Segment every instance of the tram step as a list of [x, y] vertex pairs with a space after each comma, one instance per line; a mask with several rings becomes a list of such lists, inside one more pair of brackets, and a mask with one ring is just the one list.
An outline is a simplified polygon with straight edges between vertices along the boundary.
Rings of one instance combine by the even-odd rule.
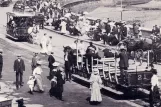
[[[106, 86], [102, 85], [100, 86], [105, 90], [112, 92], [118, 95], [123, 95], [123, 92], [119, 91], [116, 90]], [[89, 83], [91, 82], [87, 79], [83, 77], [81, 77], [77, 75], [73, 74], [72, 76], [76, 78], [84, 81]]]

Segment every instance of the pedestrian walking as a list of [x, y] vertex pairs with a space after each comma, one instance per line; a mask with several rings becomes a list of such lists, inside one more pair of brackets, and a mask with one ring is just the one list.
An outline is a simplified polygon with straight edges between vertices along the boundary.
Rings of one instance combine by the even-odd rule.
[[14, 62], [14, 70], [16, 74], [16, 87], [18, 90], [20, 86], [23, 86], [23, 73], [25, 70], [25, 66], [24, 61], [21, 57], [21, 55], [17, 55], [17, 58]]
[[52, 64], [53, 68], [51, 74], [51, 79], [55, 76], [60, 64], [61, 63], [55, 62]]
[[51, 53], [52, 51], [52, 36], [49, 36], [48, 45], [47, 44], [48, 53]]
[[151, 87], [149, 99], [150, 103], [150, 107], [160, 107], [161, 106], [161, 102], [160, 95], [158, 87], [159, 87], [159, 80], [157, 74], [157, 70], [153, 68], [152, 67], [151, 71], [153, 74], [152, 78], [151, 79]]
[[90, 83], [91, 95], [90, 102], [93, 104], [97, 104], [102, 102], [102, 98], [100, 90], [101, 89], [100, 84], [101, 86], [102, 82], [101, 78], [99, 74], [99, 70], [97, 69], [93, 69], [93, 73], [91, 75], [90, 79]]
[[33, 57], [32, 60], [31, 65], [32, 71], [32, 73], [35, 68], [36, 68], [38, 59], [38, 54], [39, 53], [35, 52]]
[[54, 53], [52, 51], [48, 58], [49, 65], [48, 66], [50, 70], [49, 74], [48, 79], [52, 79], [52, 76], [53, 64], [55, 62]]
[[44, 91], [42, 80], [42, 79], [41, 75], [43, 71], [41, 67], [42, 62], [41, 61], [37, 61], [37, 66], [34, 70], [33, 72], [33, 76], [35, 76], [36, 84], [35, 83], [36, 91], [37, 91], [41, 93], [45, 92]]
[[56, 88], [57, 82], [57, 77], [55, 75], [51, 80], [51, 87], [49, 91], [50, 97], [55, 96], [56, 98], [56, 94], [57, 90]]
[[40, 45], [42, 49], [41, 50], [42, 55], [43, 54], [47, 54], [48, 53], [47, 46], [47, 40], [48, 42], [46, 35], [48, 34], [45, 33], [43, 37], [41, 39]]
[[3, 62], [3, 54], [2, 56], [3, 51], [4, 50], [0, 49], [0, 80], [2, 78], [2, 74]]
[[59, 67], [56, 73], [57, 80], [56, 91], [57, 89], [56, 97], [60, 100], [64, 101], [62, 97], [63, 90], [63, 86], [65, 83], [65, 76], [62, 68], [60, 67]]

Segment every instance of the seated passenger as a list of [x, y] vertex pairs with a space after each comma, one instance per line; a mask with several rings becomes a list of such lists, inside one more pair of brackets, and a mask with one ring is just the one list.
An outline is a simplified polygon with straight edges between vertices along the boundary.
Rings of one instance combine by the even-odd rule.
[[107, 45], [104, 50], [103, 48], [104, 55], [106, 59], [107, 58], [114, 57], [114, 53], [111, 52], [109, 47]]

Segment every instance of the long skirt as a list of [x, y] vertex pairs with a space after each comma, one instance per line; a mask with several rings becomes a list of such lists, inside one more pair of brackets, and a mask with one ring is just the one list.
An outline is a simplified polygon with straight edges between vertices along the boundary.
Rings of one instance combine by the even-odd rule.
[[35, 77], [36, 79], [36, 83], [34, 88], [37, 88], [34, 90], [39, 91], [41, 91], [39, 90], [44, 91], [42, 80], [42, 79], [41, 75], [37, 75], [36, 73]]
[[90, 101], [93, 102], [101, 102], [102, 100], [101, 92], [100, 91], [100, 87], [98, 83], [96, 82], [94, 82], [91, 87], [91, 97]]

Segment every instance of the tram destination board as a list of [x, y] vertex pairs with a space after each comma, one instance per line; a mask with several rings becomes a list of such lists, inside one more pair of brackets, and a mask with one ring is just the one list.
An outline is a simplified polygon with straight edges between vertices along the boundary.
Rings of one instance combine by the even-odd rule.
[[149, 71], [144, 71], [140, 72], [128, 72], [126, 76], [127, 76], [127, 82], [128, 86], [133, 87], [142, 87], [142, 88], [150, 86], [151, 76], [152, 78], [152, 73]]

